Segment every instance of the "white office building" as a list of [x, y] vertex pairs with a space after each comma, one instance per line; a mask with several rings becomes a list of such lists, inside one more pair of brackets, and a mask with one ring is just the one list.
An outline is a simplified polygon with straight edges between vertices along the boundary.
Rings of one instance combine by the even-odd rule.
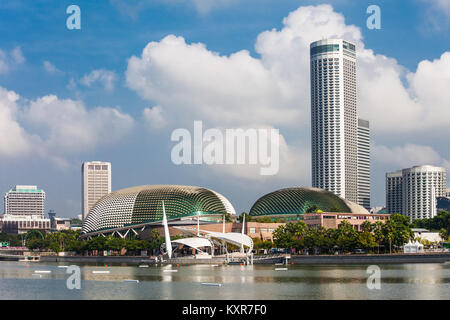
[[31, 215], [37, 215], [44, 216], [44, 208], [45, 194], [44, 190], [36, 188], [38, 186], [24, 185], [17, 185], [7, 192], [4, 197], [5, 214], [12, 215], [20, 215], [24, 216]]
[[371, 210], [370, 203], [370, 138], [370, 134], [369, 121], [365, 120], [361, 118], [358, 118], [358, 137], [357, 160], [357, 197], [358, 195], [357, 203], [362, 206], [368, 210]]
[[45, 194], [44, 190], [36, 188], [38, 186], [26, 185], [17, 185], [5, 194], [4, 200], [5, 214], [1, 217], [0, 222], [2, 231], [7, 233], [20, 234], [34, 229], [45, 230], [50, 230], [50, 219], [44, 218], [44, 212]]
[[[311, 128], [312, 150], [312, 186], [328, 190], [352, 202], [358, 202], [358, 129], [356, 87], [356, 48], [354, 44], [341, 39], [326, 39], [311, 43], [310, 48], [311, 80]], [[363, 187], [364, 193], [368, 192]]]
[[[387, 213], [400, 213], [409, 217], [411, 221], [416, 219], [433, 218], [436, 214], [436, 197], [440, 197], [445, 196], [446, 188], [446, 169], [442, 167], [438, 167], [429, 165], [422, 165], [409, 168], [386, 174], [386, 201]], [[401, 199], [401, 204], [398, 200]]]
[[82, 216], [84, 220], [95, 203], [102, 197], [107, 194], [111, 192], [111, 163], [107, 162], [93, 161], [91, 162], [84, 162], [82, 165]]

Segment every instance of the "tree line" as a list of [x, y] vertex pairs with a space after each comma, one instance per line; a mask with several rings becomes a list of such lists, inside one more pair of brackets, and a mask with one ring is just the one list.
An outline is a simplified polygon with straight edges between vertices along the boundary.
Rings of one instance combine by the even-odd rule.
[[364, 249], [370, 252], [380, 252], [380, 246], [384, 252], [391, 252], [395, 251], [414, 237], [408, 218], [400, 214], [393, 214], [390, 219], [383, 223], [380, 220], [373, 224], [366, 220], [361, 226], [361, 231], [356, 230], [349, 222], [344, 220], [337, 229], [327, 229], [323, 227], [308, 227], [304, 221], [300, 220], [295, 223], [290, 222], [277, 228], [273, 233], [274, 245], [279, 248], [284, 248], [293, 249], [297, 252], [305, 251], [315, 253], [353, 252], [356, 249]]

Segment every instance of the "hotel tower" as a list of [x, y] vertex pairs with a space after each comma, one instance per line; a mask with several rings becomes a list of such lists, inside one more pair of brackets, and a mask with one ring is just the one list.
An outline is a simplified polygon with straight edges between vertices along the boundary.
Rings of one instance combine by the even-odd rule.
[[[366, 159], [370, 154], [370, 144], [368, 134], [369, 122], [365, 120], [358, 122], [356, 91], [356, 48], [354, 44], [341, 39], [325, 39], [311, 43], [310, 48], [311, 92], [311, 132], [312, 154], [312, 186], [330, 191], [348, 200], [370, 208], [370, 159]], [[358, 165], [362, 171], [358, 173]], [[357, 149], [363, 147], [364, 151]]]
[[111, 163], [107, 162], [94, 161], [90, 162], [84, 162], [82, 165], [82, 216], [83, 220], [84, 220], [95, 203], [102, 197], [107, 194], [111, 192]]

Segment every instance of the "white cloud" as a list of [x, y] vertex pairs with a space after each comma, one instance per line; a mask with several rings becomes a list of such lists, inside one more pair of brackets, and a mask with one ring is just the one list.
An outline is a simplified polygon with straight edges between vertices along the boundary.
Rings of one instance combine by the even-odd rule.
[[52, 74], [61, 73], [61, 71], [54, 66], [50, 61], [44, 61], [43, 64], [44, 69], [49, 73]]
[[450, 1], [446, 0], [428, 0], [432, 7], [438, 11], [447, 15], [450, 16]]
[[86, 86], [91, 87], [94, 83], [99, 82], [103, 85], [104, 89], [108, 91], [112, 91], [114, 88], [114, 84], [117, 79], [117, 78], [116, 74], [112, 71], [103, 69], [97, 69], [99, 70], [94, 70], [90, 73], [84, 76], [80, 81], [80, 83]]
[[16, 47], [8, 53], [0, 49], [0, 74], [9, 72], [9, 71], [13, 69], [17, 66], [24, 63], [26, 59], [25, 58], [22, 52], [20, 47]]
[[17, 101], [19, 98], [18, 94], [0, 87], [0, 155], [8, 156], [19, 155], [29, 152], [30, 146], [29, 138], [24, 129], [19, 124], [16, 119], [18, 110]]
[[145, 108], [143, 112], [143, 116], [146, 123], [151, 128], [160, 128], [164, 127], [167, 123], [167, 122], [162, 113], [162, 109], [159, 105], [151, 108]]
[[[309, 43], [322, 38], [342, 38], [356, 43], [358, 63], [358, 113], [371, 121], [372, 136], [385, 137], [394, 134], [400, 134], [407, 139], [419, 134], [449, 133], [450, 123], [450, 109], [448, 105], [450, 98], [450, 53], [443, 53], [441, 57], [433, 61], [422, 61], [415, 71], [408, 71], [394, 59], [365, 48], [360, 29], [353, 25], [347, 25], [343, 15], [334, 11], [330, 5], [301, 7], [290, 13], [283, 21], [283, 28], [279, 30], [274, 29], [260, 33], [254, 47], [260, 58], [253, 58], [245, 49], [225, 57], [209, 50], [201, 43], [187, 43], [183, 37], [168, 35], [160, 41], [148, 43], [140, 57], [133, 56], [129, 59], [126, 74], [127, 85], [145, 99], [160, 106], [172, 123], [177, 126], [192, 124], [193, 120], [202, 120], [210, 126], [223, 127], [250, 126], [270, 126], [281, 129], [298, 128], [298, 138], [303, 137], [303, 145], [308, 145], [310, 123], [309, 52]], [[300, 154], [307, 154], [304, 149]]]
[[20, 64], [25, 62], [25, 57], [24, 57], [20, 47], [15, 47], [11, 52], [11, 56], [13, 60], [16, 64]]
[[428, 146], [413, 144], [407, 144], [400, 146], [395, 146], [391, 147], [373, 144], [372, 147], [373, 160], [377, 163], [389, 165], [401, 169], [418, 165], [430, 164], [431, 165], [446, 165], [447, 160], [444, 158], [436, 151], [432, 147]]
[[0, 155], [12, 157], [27, 154], [34, 154], [51, 160], [60, 165], [66, 165], [68, 154], [82, 153], [100, 147], [107, 146], [121, 139], [133, 126], [133, 119], [116, 108], [100, 107], [92, 109], [87, 109], [82, 102], [69, 99], [60, 99], [54, 95], [48, 95], [32, 101], [21, 101], [19, 95], [0, 87]]
[[450, 53], [446, 52], [438, 60], [421, 62], [415, 72], [409, 72], [395, 60], [365, 48], [359, 28], [346, 24], [342, 14], [334, 12], [330, 5], [320, 5], [315, 7], [302, 7], [290, 13], [284, 20], [282, 29], [262, 32], [258, 37], [255, 48], [262, 58], [252, 58], [246, 50], [235, 52], [229, 56], [222, 56], [207, 49], [205, 45], [200, 43], [187, 44], [183, 38], [170, 35], [158, 42], [150, 42], [139, 57], [132, 56], [129, 60], [126, 75], [127, 84], [145, 99], [154, 101], [169, 113], [183, 112], [183, 118], [190, 121], [192, 117], [184, 117], [188, 113], [193, 117], [209, 121], [214, 124], [245, 124], [252, 123], [278, 126], [309, 125], [310, 94], [309, 89], [309, 45], [312, 41], [326, 37], [341, 37], [356, 43], [358, 52], [358, 108], [361, 115], [370, 119], [372, 128], [380, 134], [410, 133], [411, 129], [424, 131], [439, 128], [448, 128], [450, 124], [450, 110], [448, 106], [450, 91], [444, 89], [450, 87]]

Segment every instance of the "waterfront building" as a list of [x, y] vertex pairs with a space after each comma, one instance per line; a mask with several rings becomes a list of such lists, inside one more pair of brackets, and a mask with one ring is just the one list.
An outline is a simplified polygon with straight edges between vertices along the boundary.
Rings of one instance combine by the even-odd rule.
[[419, 241], [421, 240], [425, 240], [431, 242], [438, 243], [444, 241], [440, 235], [439, 232], [432, 232], [426, 229], [422, 228], [411, 228], [411, 230], [414, 234], [414, 239]]
[[444, 195], [448, 198], [450, 198], [450, 188], [446, 188], [446, 195]]
[[39, 230], [50, 231], [51, 227], [50, 223], [50, 219], [45, 218], [40, 215], [18, 215], [4, 214], [0, 219], [1, 231], [11, 234], [22, 234], [27, 232], [30, 230]]
[[[312, 157], [312, 186], [327, 190], [350, 201], [362, 204], [365, 208], [370, 208], [370, 151], [369, 122], [361, 119], [358, 126], [356, 90], [356, 48], [354, 44], [341, 39], [323, 39], [310, 44], [311, 94], [311, 135]], [[361, 170], [358, 174], [358, 163]], [[361, 147], [359, 153], [357, 147]]]
[[95, 161], [90, 162], [84, 162], [82, 165], [82, 215], [83, 221], [88, 214], [90, 210], [99, 199], [111, 192], [111, 163], [107, 162]]
[[358, 117], [358, 134], [357, 157], [357, 203], [362, 206], [368, 210], [370, 210], [370, 166], [370, 134], [369, 121]]
[[5, 214], [0, 217], [1, 231], [12, 234], [18, 234], [25, 233], [29, 230], [37, 229], [42, 230], [50, 230], [50, 220], [45, 218], [44, 219], [45, 195], [44, 190], [40, 189], [36, 186], [30, 185], [17, 185], [7, 192], [4, 197]]
[[304, 214], [310, 212], [315, 212], [320, 211], [327, 212], [331, 211], [345, 213], [359, 213], [370, 214], [365, 208], [357, 204], [342, 198], [329, 191], [317, 188], [303, 187], [293, 187], [278, 190], [265, 195], [257, 200], [250, 210], [249, 215], [253, 217], [269, 217], [272, 219], [296, 220], [303, 219]]
[[444, 196], [446, 188], [446, 169], [442, 167], [438, 167], [429, 165], [422, 165], [404, 169], [386, 174], [386, 205], [388, 213], [401, 213], [406, 216], [412, 221], [416, 219], [433, 218], [437, 213], [437, 207], [436, 198]]
[[386, 214], [366, 214], [346, 213], [324, 212], [318, 213], [304, 213], [304, 221], [308, 227], [323, 227], [327, 229], [331, 228], [336, 230], [342, 222], [345, 221], [349, 222], [357, 231], [362, 231], [362, 224], [367, 221], [373, 224], [379, 221], [383, 223], [390, 219], [390, 215]]
[[44, 190], [36, 188], [38, 186], [24, 185], [17, 185], [7, 192], [4, 197], [5, 214], [9, 215], [32, 216], [44, 216], [44, 210], [45, 194]]
[[156, 226], [161, 225], [163, 215], [162, 200], [165, 204], [165, 209], [169, 225], [197, 225], [197, 218], [202, 224], [222, 220], [224, 215], [235, 216], [235, 211], [231, 203], [222, 195], [212, 190], [200, 187], [172, 185], [150, 185], [127, 188], [112, 192], [101, 199], [95, 204], [83, 222], [82, 229], [82, 237], [87, 237], [97, 234], [117, 234], [122, 237], [130, 231], [136, 233], [144, 231], [149, 226]]

